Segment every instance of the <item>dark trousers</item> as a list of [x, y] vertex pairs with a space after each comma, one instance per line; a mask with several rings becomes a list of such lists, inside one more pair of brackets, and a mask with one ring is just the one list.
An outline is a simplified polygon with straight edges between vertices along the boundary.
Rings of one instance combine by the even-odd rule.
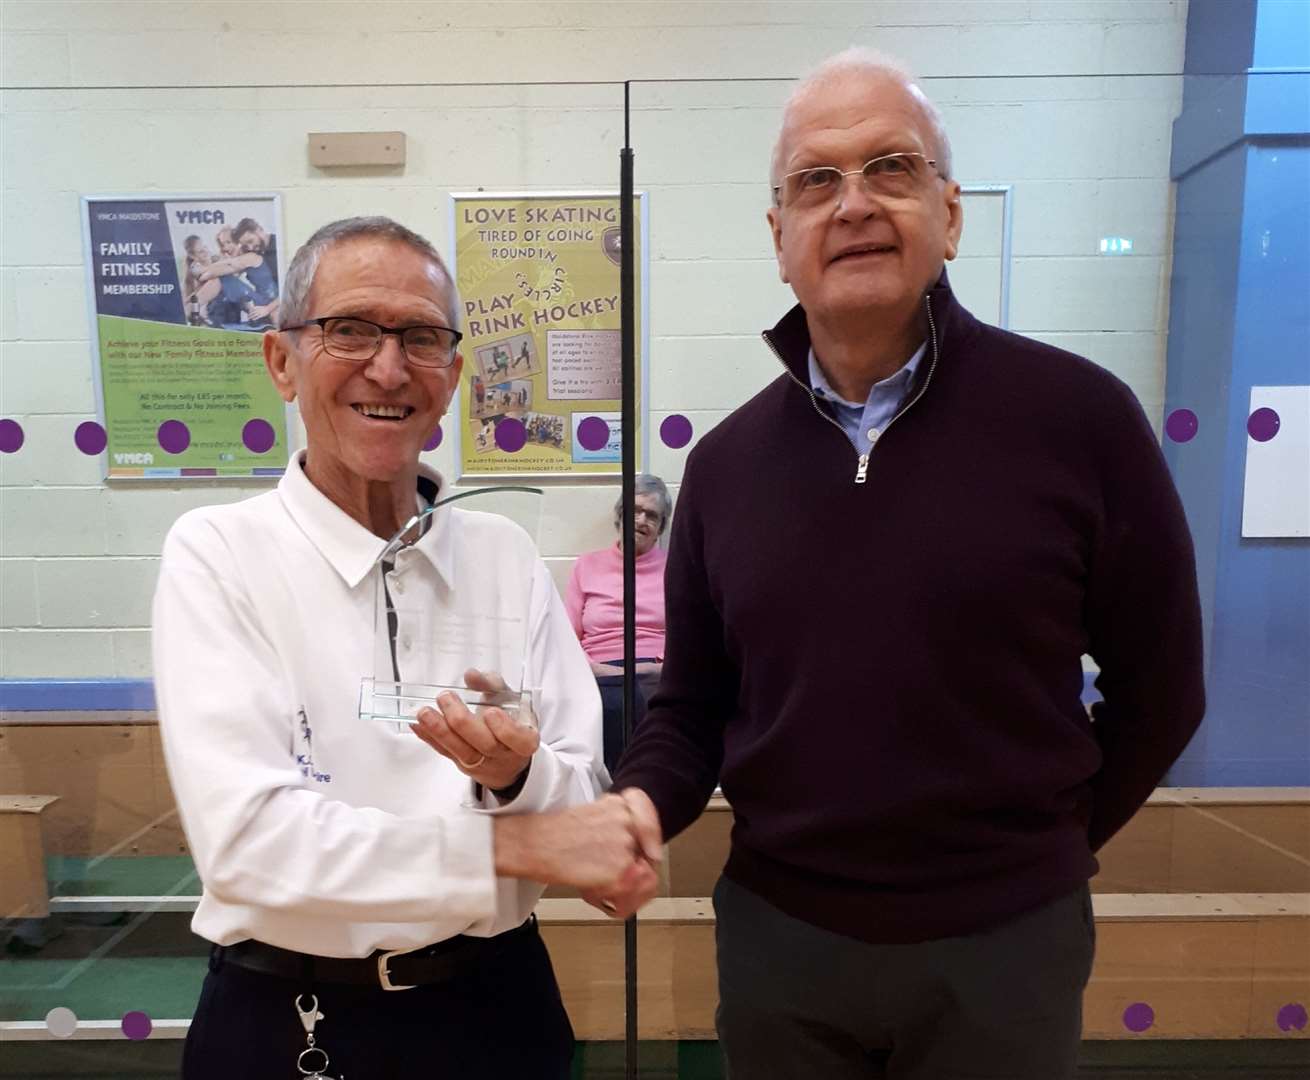
[[[563, 1080], [569, 1076], [573, 1049], [573, 1034], [544, 944], [535, 930], [449, 982], [396, 991], [370, 987], [319, 982], [314, 989], [323, 1018], [315, 1024], [315, 1042], [329, 1057], [323, 1076], [348, 1080], [466, 1080]], [[216, 947], [184, 1049], [182, 1080], [283, 1080], [298, 1076], [297, 1057], [307, 1044], [294, 999], [305, 987], [298, 981], [252, 972], [223, 961]], [[306, 1063], [318, 1068], [321, 1057]]]
[[[607, 769], [612, 775], [624, 750], [623, 713], [623, 675], [603, 675], [597, 677], [603, 712], [603, 757]], [[646, 711], [646, 685], [639, 676], [636, 688], [636, 709], [633, 721], [634, 734]], [[607, 662], [620, 667], [623, 663], [622, 657]], [[654, 658], [638, 658], [635, 663], [652, 662]]]
[[1081, 1030], [1082, 995], [1091, 970], [1095, 939], [1090, 894], [1086, 888], [983, 933], [908, 945], [872, 945], [830, 932], [786, 915], [746, 889], [722, 877], [714, 895], [720, 999], [716, 1020], [730, 1080], [1010, 1080], [1063, 1080], [1073, 1077]]

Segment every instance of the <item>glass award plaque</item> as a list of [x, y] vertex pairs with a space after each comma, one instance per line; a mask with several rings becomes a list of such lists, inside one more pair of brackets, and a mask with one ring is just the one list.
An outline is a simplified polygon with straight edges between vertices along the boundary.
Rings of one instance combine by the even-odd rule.
[[361, 682], [360, 715], [364, 719], [390, 721], [400, 724], [413, 724], [421, 708], [434, 706], [439, 695], [453, 692], [475, 715], [481, 708], [494, 707], [500, 709], [526, 726], [536, 727], [530, 690], [480, 691], [465, 686], [382, 681], [367, 677]]
[[[373, 671], [361, 679], [359, 710], [360, 719], [392, 723], [400, 730], [416, 721], [420, 709], [437, 706], [438, 696], [452, 692], [474, 712], [494, 706], [527, 726], [535, 726], [531, 688], [525, 685], [531, 598], [542, 491], [535, 488], [509, 486], [457, 492], [440, 499], [405, 523], [380, 553], [368, 575], [374, 586]], [[493, 678], [494, 688], [470, 687], [464, 677], [471, 668]], [[531, 544], [533, 558], [523, 557], [521, 547]], [[432, 565], [420, 568], [416, 561], [425, 559]]]

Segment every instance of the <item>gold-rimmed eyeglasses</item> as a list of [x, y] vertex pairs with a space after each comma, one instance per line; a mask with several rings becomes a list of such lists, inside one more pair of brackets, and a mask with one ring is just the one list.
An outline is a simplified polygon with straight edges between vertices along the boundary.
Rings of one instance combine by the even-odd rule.
[[773, 191], [775, 200], [780, 206], [805, 208], [825, 204], [835, 198], [848, 176], [860, 176], [867, 190], [876, 196], [892, 199], [910, 198], [918, 194], [936, 169], [937, 161], [917, 152], [898, 152], [873, 158], [858, 170], [844, 171], [834, 166], [821, 166], [798, 170], [784, 175]]
[[320, 327], [324, 350], [335, 358], [359, 362], [371, 360], [380, 350], [385, 336], [394, 334], [399, 338], [403, 353], [409, 362], [418, 366], [440, 368], [449, 367], [453, 363], [462, 334], [454, 329], [437, 325], [422, 325], [402, 327], [391, 327], [354, 317], [321, 317], [306, 319], [303, 323], [280, 328], [284, 331], [299, 330], [312, 325]]

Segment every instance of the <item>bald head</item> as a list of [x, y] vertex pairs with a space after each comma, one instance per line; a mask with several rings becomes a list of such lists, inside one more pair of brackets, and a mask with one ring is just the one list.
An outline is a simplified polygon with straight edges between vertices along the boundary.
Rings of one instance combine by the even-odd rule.
[[818, 113], [830, 114], [835, 101], [849, 103], [848, 111], [853, 124], [864, 117], [859, 114], [868, 108], [863, 103], [876, 95], [878, 100], [901, 99], [901, 104], [914, 114], [925, 150], [936, 160], [938, 173], [947, 180], [951, 175], [951, 152], [948, 138], [939, 112], [923, 92], [908, 69], [895, 59], [870, 49], [856, 47], [830, 57], [797, 84], [784, 105], [781, 129], [773, 150], [770, 173], [770, 187], [775, 188], [786, 171], [793, 135], [812, 126]]

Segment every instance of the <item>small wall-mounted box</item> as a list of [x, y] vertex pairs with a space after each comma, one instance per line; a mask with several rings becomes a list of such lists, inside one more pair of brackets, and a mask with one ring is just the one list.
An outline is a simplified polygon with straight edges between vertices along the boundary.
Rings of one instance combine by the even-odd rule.
[[385, 132], [357, 132], [309, 133], [309, 158], [312, 165], [322, 168], [345, 166], [389, 166], [404, 165], [406, 158], [406, 137], [403, 131]]

